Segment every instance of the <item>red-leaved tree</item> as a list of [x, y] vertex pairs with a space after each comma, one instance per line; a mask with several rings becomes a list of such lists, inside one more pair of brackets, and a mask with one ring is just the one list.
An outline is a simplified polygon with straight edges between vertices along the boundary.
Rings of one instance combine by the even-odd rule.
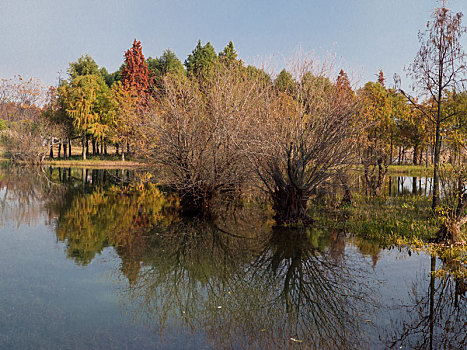
[[125, 52], [125, 66], [122, 75], [123, 86], [134, 95], [140, 98], [142, 105], [146, 104], [152, 79], [151, 74], [149, 70], [148, 65], [142, 52], [141, 42], [135, 39], [132, 47]]

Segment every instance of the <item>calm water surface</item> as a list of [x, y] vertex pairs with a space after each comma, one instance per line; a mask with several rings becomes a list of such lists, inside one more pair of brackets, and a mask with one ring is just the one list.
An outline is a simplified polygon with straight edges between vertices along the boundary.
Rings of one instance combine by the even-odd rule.
[[278, 348], [327, 349], [443, 348], [462, 349], [467, 345], [466, 281], [449, 277], [437, 278], [429, 273], [448, 263], [422, 253], [415, 253], [403, 247], [381, 248], [377, 243], [351, 238], [349, 234], [314, 227], [302, 232], [272, 229], [269, 214], [260, 210], [231, 208], [218, 213], [211, 221], [179, 218], [176, 197], [162, 193], [156, 186], [130, 185], [135, 173], [118, 170], [47, 169], [43, 170], [4, 168], [0, 172], [0, 349], [274, 349]]

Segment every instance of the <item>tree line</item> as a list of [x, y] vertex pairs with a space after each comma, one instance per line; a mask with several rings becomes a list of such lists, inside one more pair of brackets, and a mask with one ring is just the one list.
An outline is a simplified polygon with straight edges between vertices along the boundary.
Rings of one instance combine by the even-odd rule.
[[[435, 10], [425, 32], [420, 33], [421, 47], [409, 71], [418, 93], [416, 97], [401, 89], [396, 78], [394, 86], [389, 87], [383, 72], [359, 89], [355, 87], [344, 70], [336, 71], [334, 62], [307, 57], [290, 60], [286, 68], [276, 75], [241, 61], [231, 41], [219, 54], [209, 42], [203, 45], [200, 40], [183, 64], [172, 51], [167, 50], [158, 58], [145, 58], [138, 40], [124, 53], [125, 61], [117, 72], [110, 73], [86, 54], [70, 64], [67, 78], [60, 81], [57, 87], [41, 90], [34, 80], [2, 80], [0, 87], [0, 113], [3, 145], [12, 159], [41, 161], [58, 149], [58, 156], [70, 157], [72, 144], [80, 145], [83, 160], [90, 153], [104, 155], [111, 144], [123, 160], [129, 155], [160, 169], [161, 176], [179, 195], [184, 208], [197, 211], [209, 208], [217, 195], [240, 196], [247, 187], [257, 187], [265, 191], [272, 200], [278, 223], [307, 222], [307, 201], [332, 186], [345, 188], [345, 200], [352, 200], [348, 188], [347, 171], [351, 165], [362, 164], [366, 180], [374, 196], [379, 194], [390, 164], [433, 164], [435, 181], [433, 209], [439, 205], [438, 183], [440, 162], [444, 160], [458, 166], [464, 164], [467, 135], [467, 93], [460, 83], [465, 77], [465, 57], [459, 39], [465, 30], [461, 23], [462, 14], [453, 14], [443, 6]], [[465, 201], [459, 204], [465, 211]]]

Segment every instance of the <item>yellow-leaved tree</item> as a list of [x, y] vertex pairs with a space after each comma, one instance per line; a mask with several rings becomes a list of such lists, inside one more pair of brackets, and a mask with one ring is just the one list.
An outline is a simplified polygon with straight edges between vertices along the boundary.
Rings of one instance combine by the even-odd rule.
[[361, 160], [364, 167], [365, 175], [365, 180], [372, 195], [377, 195], [381, 191], [390, 161], [391, 139], [391, 130], [393, 126], [392, 113], [392, 105], [388, 90], [379, 82], [368, 82], [357, 94], [359, 101], [359, 117], [366, 127], [361, 135], [359, 140]]

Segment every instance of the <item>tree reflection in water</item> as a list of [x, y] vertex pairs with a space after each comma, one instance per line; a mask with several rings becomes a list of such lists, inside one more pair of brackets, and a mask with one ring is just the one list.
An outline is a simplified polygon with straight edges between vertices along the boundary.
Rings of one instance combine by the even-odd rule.
[[467, 349], [467, 278], [459, 276], [454, 277], [449, 274], [449, 270], [455, 270], [462, 267], [458, 261], [443, 261], [443, 268], [447, 269], [448, 273], [437, 277], [436, 270], [437, 258], [432, 255], [431, 260], [429, 285], [426, 278], [413, 282], [412, 288], [409, 292], [410, 304], [399, 306], [400, 310], [406, 317], [393, 322], [392, 333], [388, 334], [388, 347], [393, 348], [428, 349]]
[[332, 258], [326, 237], [319, 238], [321, 231], [273, 230], [266, 224], [265, 218], [252, 218], [251, 209], [244, 211], [245, 220], [234, 220], [230, 223], [225, 217], [211, 222], [196, 221], [179, 223], [156, 233], [144, 261], [145, 266], [141, 271], [135, 283], [121, 293], [128, 297], [129, 305], [137, 305], [134, 310], [136, 318], [156, 327], [163, 334], [165, 327], [178, 327], [192, 333], [202, 330], [216, 348], [285, 348], [295, 344], [301, 344], [308, 348], [333, 349], [348, 349], [363, 343], [362, 335], [359, 331], [362, 303], [369, 310], [369, 292], [362, 279], [363, 270], [348, 265], [346, 257], [338, 259]]
[[61, 212], [56, 221], [55, 230], [58, 239], [66, 244], [67, 255], [80, 265], [86, 265], [92, 261], [96, 254], [101, 253], [103, 249], [109, 246], [113, 247], [122, 260], [121, 270], [131, 283], [137, 278], [138, 273], [142, 259], [147, 248], [148, 230], [156, 225], [164, 227], [178, 220], [177, 210], [178, 202], [174, 196], [165, 196], [155, 184], [138, 185], [112, 186], [106, 189], [97, 186], [91, 193], [81, 193], [74, 196], [67, 206], [62, 208]]
[[[335, 234], [330, 237], [321, 230], [273, 230], [270, 215], [264, 210], [250, 208], [219, 210], [210, 221], [198, 219], [182, 220], [177, 215], [178, 202], [175, 197], [164, 195], [155, 184], [117, 185], [108, 181], [113, 174], [83, 170], [76, 178], [66, 171], [59, 171], [59, 183], [67, 183], [66, 190], [54, 206], [54, 228], [58, 239], [64, 242], [68, 257], [80, 265], [87, 265], [106, 247], [113, 247], [122, 260], [121, 273], [129, 283], [121, 291], [121, 297], [137, 320], [157, 329], [164, 335], [169, 328], [180, 332], [201, 333], [217, 348], [282, 348], [297, 344], [313, 348], [331, 349], [352, 347], [361, 343], [359, 328], [360, 316], [357, 311], [364, 300], [369, 303], [361, 272], [355, 267], [349, 266], [341, 236]], [[56, 177], [57, 173], [50, 173], [49, 179]]]
[[62, 202], [67, 190], [61, 183], [53, 181], [50, 177], [48, 172], [43, 169], [34, 167], [11, 166], [7, 163], [2, 162], [0, 166], [0, 225], [4, 225], [5, 221], [10, 220], [15, 222], [18, 227], [23, 224], [33, 226], [39, 224], [39, 219], [44, 219], [46, 224], [51, 224], [56, 215], [56, 209]]
[[[365, 338], [364, 331], [369, 330], [371, 334], [384, 333], [381, 329], [370, 329], [362, 322], [372, 310], [371, 296], [376, 295], [369, 284], [375, 285], [370, 263], [362, 262], [362, 257], [346, 247], [346, 239], [342, 232], [313, 228], [306, 230], [280, 230], [272, 228], [271, 215], [266, 210], [235, 207], [217, 212], [210, 221], [198, 219], [185, 220], [178, 216], [178, 198], [163, 193], [156, 185], [129, 184], [134, 175], [130, 172], [77, 169], [38, 169], [6, 167], [1, 170], [0, 186], [1, 220], [32, 225], [42, 219], [53, 228], [59, 241], [63, 242], [67, 256], [80, 265], [86, 265], [107, 247], [112, 247], [121, 259], [119, 275], [123, 280], [119, 294], [124, 307], [134, 315], [135, 319], [160, 332], [162, 338], [174, 333], [186, 333], [203, 338], [214, 348], [283, 348], [296, 347], [330, 349], [367, 348], [378, 340]], [[384, 340], [387, 347], [420, 348], [466, 348], [466, 279], [438, 276], [432, 274], [429, 279], [424, 276], [413, 284], [410, 302], [397, 310], [378, 311], [393, 319], [392, 329]], [[361, 253], [372, 257], [374, 268], [380, 256], [379, 243], [354, 238], [355, 246]], [[456, 270], [455, 261], [443, 261], [443, 269]], [[436, 269], [437, 260], [432, 257], [432, 272]]]
[[369, 310], [371, 308], [370, 295], [363, 282], [363, 271], [355, 266], [351, 266], [351, 261], [343, 255], [336, 259], [327, 248], [326, 236], [319, 240], [315, 238], [323, 233], [319, 230], [308, 231], [306, 235], [299, 231], [275, 230], [268, 245], [250, 267], [250, 271], [245, 280], [249, 282], [247, 287], [252, 288], [256, 285], [262, 285], [269, 301], [263, 318], [267, 327], [272, 330], [271, 335], [275, 345], [286, 346], [286, 341], [291, 337], [302, 340], [309, 347], [322, 349], [353, 348], [361, 344], [359, 325], [361, 318], [359, 314], [364, 303]]

